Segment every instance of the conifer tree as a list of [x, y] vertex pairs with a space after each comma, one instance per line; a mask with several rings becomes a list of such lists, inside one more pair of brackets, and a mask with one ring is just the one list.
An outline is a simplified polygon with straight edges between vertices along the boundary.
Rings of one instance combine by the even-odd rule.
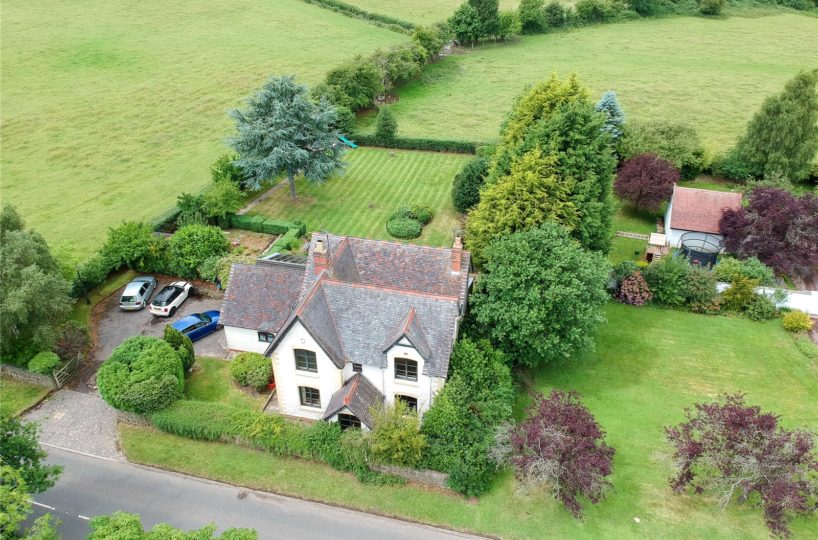
[[595, 106], [595, 110], [605, 115], [606, 119], [603, 129], [610, 135], [612, 140], [615, 141], [622, 135], [625, 121], [625, 115], [619, 104], [615, 91], [606, 91], [600, 100]]
[[735, 149], [735, 157], [746, 166], [748, 171], [752, 176], [759, 177], [781, 174], [793, 182], [809, 178], [818, 147], [818, 96], [815, 91], [818, 80], [818, 69], [810, 72], [802, 72], [788, 82], [782, 93], [767, 98], [760, 109], [749, 123], [746, 134], [739, 140]]

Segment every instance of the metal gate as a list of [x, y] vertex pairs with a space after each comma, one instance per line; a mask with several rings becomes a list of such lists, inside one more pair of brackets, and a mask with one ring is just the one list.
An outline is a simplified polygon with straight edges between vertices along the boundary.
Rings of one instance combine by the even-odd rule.
[[78, 354], [77, 356], [53, 372], [53, 377], [57, 387], [57, 389], [60, 389], [74, 373], [77, 369], [82, 360], [82, 355]]

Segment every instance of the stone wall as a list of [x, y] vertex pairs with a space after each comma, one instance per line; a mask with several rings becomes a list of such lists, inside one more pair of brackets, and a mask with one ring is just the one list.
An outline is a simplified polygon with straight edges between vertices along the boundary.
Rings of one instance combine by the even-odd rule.
[[0, 371], [3, 375], [13, 379], [38, 385], [53, 389], [57, 387], [53, 377], [49, 375], [45, 375], [34, 373], [24, 369], [6, 364], [0, 364]]
[[440, 488], [448, 489], [447, 482], [450, 475], [432, 470], [421, 470], [382, 464], [370, 464], [370, 469], [386, 474], [401, 477], [410, 482], [434, 486]]
[[144, 426], [150, 426], [152, 425], [149, 420], [146, 416], [135, 413], [125, 411], [117, 410], [117, 416], [119, 421], [130, 424]]

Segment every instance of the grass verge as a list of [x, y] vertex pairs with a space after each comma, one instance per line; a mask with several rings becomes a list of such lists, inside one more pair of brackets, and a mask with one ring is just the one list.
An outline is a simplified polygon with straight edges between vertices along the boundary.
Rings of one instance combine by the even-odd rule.
[[49, 388], [11, 379], [3, 376], [0, 380], [0, 417], [17, 416], [26, 410], [35, 405], [45, 397], [50, 392]]
[[[510, 473], [499, 474], [491, 490], [478, 500], [466, 500], [457, 496], [414, 486], [366, 486], [321, 464], [276, 456], [225, 444], [197, 442], [131, 426], [120, 426], [121, 443], [129, 460], [252, 488], [317, 500], [377, 513], [513, 539], [546, 538], [769, 539], [760, 511], [748, 505], [732, 506], [720, 513], [713, 497], [672, 494], [666, 481], [672, 472], [662, 426], [681, 421], [683, 408], [726, 392], [746, 391], [749, 402], [781, 414], [785, 425], [818, 429], [813, 405], [818, 401], [818, 388], [813, 382], [818, 374], [818, 362], [803, 355], [778, 322], [760, 323], [729, 317], [711, 317], [654, 308], [636, 308], [612, 303], [607, 308], [608, 322], [598, 330], [596, 349], [565, 365], [547, 367], [532, 374], [532, 386], [544, 393], [554, 387], [578, 390], [609, 435], [609, 443], [616, 448], [614, 489], [603, 503], [586, 507], [585, 519], [576, 520], [549, 497], [516, 495]], [[818, 536], [818, 518], [796, 520], [792, 527], [795, 539]], [[522, 396], [517, 407], [519, 413], [529, 400]]]

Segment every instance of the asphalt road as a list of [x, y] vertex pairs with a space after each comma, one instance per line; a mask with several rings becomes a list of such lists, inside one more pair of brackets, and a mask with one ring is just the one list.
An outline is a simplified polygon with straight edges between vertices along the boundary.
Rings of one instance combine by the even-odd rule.
[[89, 533], [88, 520], [95, 516], [121, 510], [140, 514], [147, 530], [162, 521], [186, 530], [198, 528], [215, 521], [220, 531], [230, 527], [249, 527], [257, 530], [260, 539], [296, 539], [307, 538], [371, 540], [393, 539], [397, 540], [475, 538], [467, 535], [368, 514], [266, 493], [262, 493], [125, 463], [105, 460], [47, 447], [50, 463], [63, 465], [64, 471], [58, 483], [51, 489], [34, 497], [35, 509], [32, 519], [49, 512], [62, 521], [60, 531], [64, 540], [82, 539]]

